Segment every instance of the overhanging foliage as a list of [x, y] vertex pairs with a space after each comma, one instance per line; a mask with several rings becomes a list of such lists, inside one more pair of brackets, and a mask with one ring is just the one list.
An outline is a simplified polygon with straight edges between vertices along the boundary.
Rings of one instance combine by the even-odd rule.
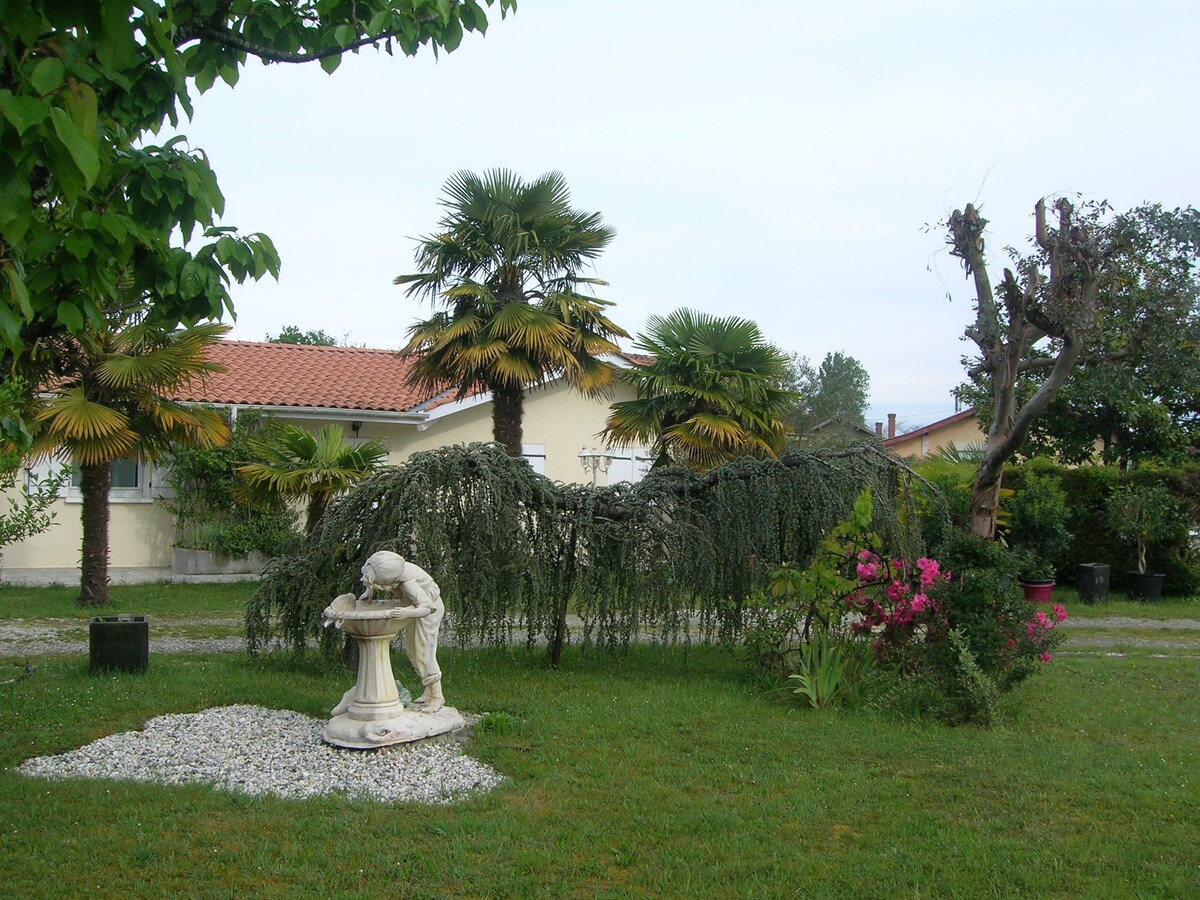
[[395, 550], [428, 570], [439, 583], [447, 609], [447, 629], [458, 644], [506, 644], [519, 637], [531, 646], [545, 639], [555, 658], [565, 639], [566, 608], [581, 619], [583, 642], [621, 650], [638, 634], [666, 642], [711, 641], [740, 632], [743, 604], [780, 562], [807, 563], [825, 530], [843, 519], [859, 492], [868, 485], [877, 499], [873, 527], [893, 552], [914, 555], [915, 530], [903, 525], [916, 519], [893, 498], [906, 497], [907, 469], [893, 457], [869, 445], [835, 453], [803, 452], [777, 460], [742, 459], [701, 475], [679, 467], [656, 470], [638, 484], [596, 488], [554, 484], [492, 444], [474, 444], [415, 454], [405, 465], [372, 476], [330, 509], [299, 555], [273, 561], [247, 609], [247, 637], [252, 653], [278, 644], [300, 653], [313, 643], [330, 656], [342, 645], [339, 633], [321, 627], [321, 611], [336, 594], [358, 590], [359, 569], [367, 556], [380, 549]]

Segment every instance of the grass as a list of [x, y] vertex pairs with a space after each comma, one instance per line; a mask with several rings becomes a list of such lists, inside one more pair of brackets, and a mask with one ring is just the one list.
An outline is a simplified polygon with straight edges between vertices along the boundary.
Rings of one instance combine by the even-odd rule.
[[1148, 603], [1129, 600], [1123, 591], [1114, 588], [1107, 602], [1087, 604], [1079, 600], [1078, 592], [1074, 588], [1055, 586], [1053, 590], [1053, 602], [1064, 604], [1072, 618], [1085, 619], [1120, 617], [1161, 620], [1180, 619], [1200, 619], [1200, 597], [1168, 596], [1154, 603]]
[[144, 614], [156, 617], [198, 618], [215, 617], [220, 618], [241, 617], [246, 602], [257, 586], [256, 582], [248, 582], [189, 584], [163, 583], [109, 586], [112, 606], [100, 608], [81, 608], [74, 603], [80, 589], [61, 585], [45, 587], [0, 586], [0, 620], [16, 618], [74, 618], [85, 622], [95, 615]]
[[250, 702], [322, 717], [352, 679], [275, 659], [254, 660], [238, 654], [154, 657], [148, 675], [90, 678], [79, 658], [42, 657], [32, 677], [0, 688], [0, 864], [11, 896], [310, 896], [499, 897], [1196, 896], [1200, 891], [1200, 791], [1193, 761], [1200, 722], [1200, 668], [1193, 659], [1062, 656], [1019, 690], [1007, 723], [989, 731], [896, 721], [876, 712], [802, 712], [753, 686], [729, 655], [717, 650], [672, 651], [640, 646], [623, 659], [569, 653], [561, 670], [545, 669], [544, 655], [486, 650], [441, 653], [448, 698], [461, 709], [490, 714], [468, 750], [508, 776], [501, 790], [448, 808], [379, 805], [332, 798], [302, 801], [249, 798], [202, 788], [32, 780], [8, 770], [25, 757], [67, 750], [161, 714]]

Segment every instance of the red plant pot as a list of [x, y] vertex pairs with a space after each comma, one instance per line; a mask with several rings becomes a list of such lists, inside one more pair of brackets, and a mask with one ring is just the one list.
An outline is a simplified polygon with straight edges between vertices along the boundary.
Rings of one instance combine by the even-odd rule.
[[1026, 599], [1034, 602], [1045, 603], [1050, 602], [1052, 598], [1052, 592], [1054, 585], [1054, 581], [1041, 581], [1037, 582], [1021, 582], [1021, 586], [1023, 590]]

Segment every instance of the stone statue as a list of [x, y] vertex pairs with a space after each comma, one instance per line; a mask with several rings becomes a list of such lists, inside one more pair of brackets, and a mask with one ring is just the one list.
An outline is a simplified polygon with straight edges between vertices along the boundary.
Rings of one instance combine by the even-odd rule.
[[422, 695], [411, 702], [426, 712], [437, 712], [445, 703], [441, 688], [441, 673], [436, 657], [438, 635], [445, 612], [438, 585], [425, 570], [391, 551], [379, 551], [368, 558], [361, 571], [365, 592], [357, 599], [371, 601], [378, 590], [386, 591], [404, 604], [391, 610], [391, 617], [409, 620], [404, 625], [406, 654], [424, 688]]
[[[464, 727], [464, 718], [454, 709], [445, 705], [436, 655], [438, 635], [445, 611], [438, 586], [426, 571], [388, 550], [373, 554], [362, 567], [363, 595], [341, 594], [324, 610], [325, 623], [339, 626], [359, 645], [358, 676], [355, 686], [348, 690], [334, 709], [322, 736], [326, 742], [347, 748], [367, 748], [422, 739]], [[389, 647], [393, 638], [404, 630], [406, 653], [425, 690], [406, 710], [392, 673]]]

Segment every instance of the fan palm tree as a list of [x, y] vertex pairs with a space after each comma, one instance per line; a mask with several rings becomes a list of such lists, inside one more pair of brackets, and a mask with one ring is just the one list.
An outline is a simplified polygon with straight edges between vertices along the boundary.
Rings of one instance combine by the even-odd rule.
[[416, 355], [409, 377], [412, 384], [428, 390], [456, 388], [459, 399], [476, 390], [490, 391], [493, 398], [493, 436], [513, 456], [521, 455], [524, 390], [551, 377], [561, 377], [585, 395], [600, 396], [617, 380], [614, 368], [598, 356], [620, 351], [612, 339], [629, 336], [605, 315], [611, 303], [579, 292], [582, 287], [607, 284], [580, 273], [608, 244], [616, 233], [602, 223], [601, 215], [572, 209], [567, 185], [561, 173], [551, 172], [527, 183], [508, 170], [498, 169], [479, 175], [461, 170], [445, 184], [440, 233], [421, 239], [416, 255], [419, 273], [396, 277], [395, 284], [408, 285], [407, 293], [446, 307], [412, 326], [404, 352]]
[[307, 502], [306, 533], [311, 533], [323, 516], [328, 504], [337, 496], [368, 476], [382, 465], [388, 454], [387, 443], [377, 438], [355, 446], [347, 442], [342, 427], [332, 424], [326, 425], [315, 435], [295, 425], [281, 424], [266, 437], [252, 442], [253, 449], [262, 456], [263, 461], [239, 466], [235, 471], [251, 491], [260, 490], [275, 494], [286, 500], [301, 500]]
[[779, 387], [789, 362], [785, 354], [764, 340], [756, 324], [737, 317], [717, 318], [682, 308], [666, 317], [652, 316], [647, 320], [648, 334], [639, 334], [634, 348], [653, 356], [651, 363], [624, 371], [623, 376], [635, 389], [638, 399], [614, 403], [603, 436], [617, 445], [652, 442], [657, 466], [673, 463], [704, 471], [742, 455], [775, 456], [783, 449], [785, 432], [782, 416], [796, 401], [796, 395]]
[[157, 459], [174, 443], [216, 446], [228, 440], [229, 428], [217, 411], [186, 406], [168, 397], [194, 377], [224, 369], [206, 359], [208, 350], [230, 327], [212, 322], [178, 330], [164, 330], [145, 318], [146, 306], [139, 304], [108, 312], [106, 320], [64, 339], [56, 354], [59, 371], [47, 398], [41, 399], [34, 415], [34, 455], [66, 454], [80, 471], [82, 542], [81, 581], [78, 602], [82, 607], [108, 605], [109, 501], [113, 462], [131, 456], [140, 462]]

